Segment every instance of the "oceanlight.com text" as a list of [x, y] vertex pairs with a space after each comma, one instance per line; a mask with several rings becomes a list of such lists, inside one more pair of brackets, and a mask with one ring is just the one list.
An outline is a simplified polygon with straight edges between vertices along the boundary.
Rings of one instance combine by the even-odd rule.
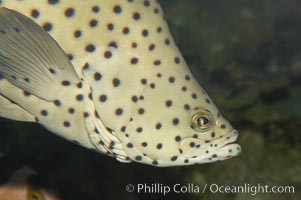
[[135, 192], [139, 194], [159, 194], [166, 195], [170, 193], [177, 193], [181, 194], [190, 193], [203, 193], [207, 192], [214, 193], [229, 193], [238, 194], [238, 193], [254, 195], [261, 193], [261, 194], [266, 193], [275, 193], [273, 194], [282, 193], [295, 193], [295, 189], [294, 186], [281, 186], [283, 185], [272, 186], [264, 184], [259, 184], [253, 185], [246, 183], [242, 185], [230, 186], [214, 184], [206, 184], [202, 186], [192, 183], [182, 184], [178, 183], [173, 185], [167, 185], [159, 183], [140, 183], [135, 185], [133, 184], [129, 184], [125, 187], [127, 192]]

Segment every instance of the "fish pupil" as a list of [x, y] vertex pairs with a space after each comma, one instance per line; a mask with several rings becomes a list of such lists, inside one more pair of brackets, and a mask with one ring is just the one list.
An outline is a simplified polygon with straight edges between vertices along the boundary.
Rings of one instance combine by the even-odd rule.
[[202, 128], [203, 128], [207, 127], [209, 123], [209, 119], [204, 116], [200, 116], [202, 117], [199, 117], [197, 121], [198, 123], [201, 127]]

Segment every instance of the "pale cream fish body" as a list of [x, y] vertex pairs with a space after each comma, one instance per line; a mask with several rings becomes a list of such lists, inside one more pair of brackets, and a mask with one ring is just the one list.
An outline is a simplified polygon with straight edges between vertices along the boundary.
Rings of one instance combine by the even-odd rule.
[[[45, 0], [41, 1], [29, 0], [20, 1], [14, 0], [2, 0], [1, 6], [9, 9], [2, 8], [0, 14], [0, 73], [3, 77], [0, 81], [0, 116], [17, 120], [36, 121], [58, 135], [84, 146], [115, 157], [122, 162], [134, 161], [159, 166], [188, 165], [198, 163], [206, 163], [226, 159], [237, 155], [240, 151], [240, 146], [232, 143], [236, 141], [238, 134], [226, 120], [221, 116], [216, 107], [203, 89], [197, 84], [175, 44], [164, 19], [161, 7], [156, 0], [137, 0], [133, 1], [119, 0]], [[40, 29], [37, 25], [23, 15], [28, 16], [45, 30]], [[19, 11], [20, 15], [10, 10]], [[65, 55], [69, 57], [71, 64]]]

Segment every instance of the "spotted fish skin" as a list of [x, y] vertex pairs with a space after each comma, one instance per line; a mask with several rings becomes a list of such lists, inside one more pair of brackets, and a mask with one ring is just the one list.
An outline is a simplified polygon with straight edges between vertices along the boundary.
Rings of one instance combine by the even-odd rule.
[[[240, 146], [232, 143], [236, 141], [238, 133], [221, 115], [209, 96], [198, 84], [189, 70], [170, 33], [161, 8], [158, 2], [154, 0], [135, 0], [131, 1], [119, 0], [89, 0], [85, 1], [77, 0], [46, 0], [40, 1], [26, 0], [22, 1], [12, 0], [2, 0], [1, 6], [17, 11], [33, 20], [49, 33], [68, 56], [76, 74], [72, 74], [71, 69], [68, 75], [57, 78], [54, 88], [44, 86], [45, 90], [49, 89], [55, 93], [51, 95], [31, 89], [33, 94], [28, 96], [26, 90], [5, 75], [0, 81], [0, 93], [5, 105], [11, 104], [7, 99], [14, 102], [13, 106], [29, 121], [35, 118], [44, 126], [53, 132], [69, 140], [76, 141], [84, 146], [115, 157], [119, 160], [124, 162], [135, 161], [156, 166], [189, 165], [199, 163], [207, 163], [225, 159], [235, 156], [240, 153]], [[20, 120], [18, 115], [13, 113], [8, 118]], [[5, 68], [1, 67], [2, 62], [0, 57], [0, 73], [5, 73]]]

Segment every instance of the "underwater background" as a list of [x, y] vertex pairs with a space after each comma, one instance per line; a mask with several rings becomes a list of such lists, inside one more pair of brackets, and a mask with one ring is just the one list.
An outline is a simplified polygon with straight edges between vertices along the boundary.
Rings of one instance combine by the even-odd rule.
[[[0, 118], [0, 184], [5, 183], [11, 174], [22, 166], [28, 166], [37, 172], [42, 186], [56, 189], [63, 200], [89, 200], [112, 199], [132, 200], [141, 199], [179, 199], [264, 200], [268, 199], [283, 200], [301, 200], [301, 0], [295, 0], [185, 0], [160, 0], [162, 7], [174, 38], [195, 77], [215, 103], [221, 112], [240, 133], [238, 142], [242, 147], [242, 155], [225, 161], [209, 164], [181, 167], [157, 168], [136, 163], [126, 164], [83, 148], [58, 137], [36, 124], [22, 123]], [[259, 185], [278, 186], [294, 186], [294, 193], [259, 193], [255, 195], [238, 193], [209, 192], [209, 188], [203, 193], [202, 188], [215, 184], [221, 186], [255, 186]], [[176, 183], [185, 186], [198, 186], [202, 191], [196, 192], [176, 193], [172, 191], [164, 196], [162, 193], [158, 194], [127, 192], [125, 187], [129, 184], [146, 184], [150, 186], [156, 184], [173, 187]]]

